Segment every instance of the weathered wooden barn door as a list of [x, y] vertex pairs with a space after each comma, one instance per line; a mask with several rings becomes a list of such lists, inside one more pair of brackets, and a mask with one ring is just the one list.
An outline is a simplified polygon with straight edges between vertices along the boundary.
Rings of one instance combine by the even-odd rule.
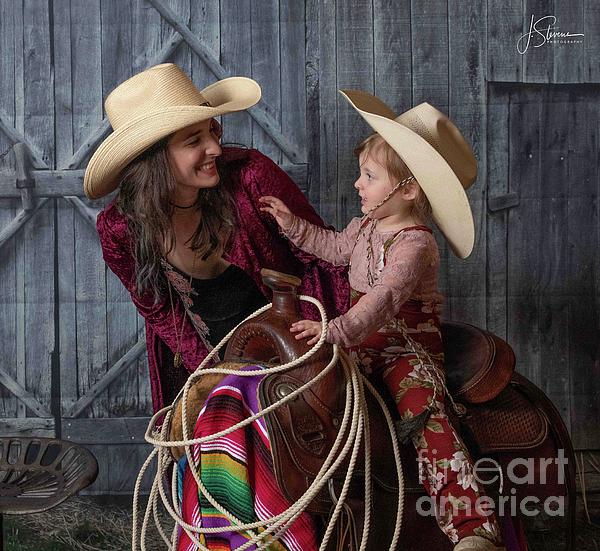
[[[304, 7], [295, 1], [242, 1], [152, 0], [148, 1], [80, 0], [47, 2], [1, 2], [0, 30], [7, 50], [14, 52], [14, 63], [4, 60], [2, 109], [2, 152], [18, 141], [28, 141], [36, 170], [29, 172], [37, 209], [20, 214], [21, 193], [15, 186], [13, 154], [6, 156], [0, 208], [1, 278], [0, 342], [7, 343], [0, 368], [0, 402], [3, 430], [50, 434], [86, 444], [99, 459], [100, 475], [89, 492], [131, 493], [137, 471], [148, 451], [142, 439], [151, 409], [143, 324], [120, 281], [104, 265], [95, 229], [95, 216], [108, 200], [89, 202], [82, 196], [82, 173], [91, 151], [110, 131], [103, 113], [103, 99], [121, 81], [151, 65], [167, 61], [177, 62], [200, 88], [224, 76], [250, 75], [263, 86], [263, 100], [250, 114], [236, 114], [224, 119], [224, 140], [257, 147], [281, 164], [301, 186], [306, 184], [304, 52], [293, 45], [304, 42]], [[29, 220], [19, 232], [13, 231], [21, 220]]]
[[596, 294], [599, 239], [597, 230], [598, 210], [598, 132], [600, 119], [597, 107], [599, 85], [557, 85], [506, 83], [494, 83], [489, 90], [488, 114], [489, 160], [491, 173], [505, 176], [489, 182], [492, 195], [503, 195], [509, 203], [507, 210], [494, 208], [488, 218], [488, 238], [494, 241], [494, 256], [490, 263], [490, 299], [500, 302], [490, 315], [490, 328], [507, 337], [518, 358], [527, 358], [520, 365], [520, 371], [541, 387], [553, 401], [571, 432], [578, 448], [593, 448], [599, 437], [597, 421], [600, 405], [600, 385], [595, 375], [600, 321]]

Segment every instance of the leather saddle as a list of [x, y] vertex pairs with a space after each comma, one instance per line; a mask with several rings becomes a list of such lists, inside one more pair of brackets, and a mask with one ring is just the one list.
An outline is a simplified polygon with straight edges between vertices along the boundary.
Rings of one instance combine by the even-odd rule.
[[[514, 457], [556, 457], [557, 450], [565, 449], [570, 465], [575, 465], [571, 442], [559, 414], [545, 395], [531, 383], [515, 372], [515, 356], [509, 345], [494, 334], [466, 323], [446, 322], [442, 324], [447, 387], [460, 411], [458, 418], [447, 408], [448, 414], [475, 457], [491, 454], [503, 465]], [[283, 494], [294, 503], [306, 490], [319, 470], [337, 435], [345, 401], [343, 359], [321, 380], [293, 400], [266, 416], [276, 477]], [[309, 350], [305, 340], [297, 341], [289, 331], [290, 324], [300, 318], [296, 293], [300, 279], [268, 270], [262, 270], [263, 280], [273, 293], [272, 308], [240, 326], [229, 342], [224, 357], [227, 362], [260, 362], [277, 364], [291, 361]], [[374, 502], [379, 513], [373, 518], [367, 549], [388, 549], [397, 505], [397, 480], [390, 437], [383, 413], [367, 391], [372, 457]], [[448, 539], [431, 520], [415, 515], [415, 500], [425, 492], [417, 480], [416, 453], [411, 444], [401, 448], [407, 498], [403, 528], [403, 549], [414, 551], [425, 546], [445, 551], [450, 548]], [[318, 375], [331, 358], [332, 348], [327, 344], [306, 362], [290, 371], [270, 375], [264, 378], [259, 389], [261, 406], [265, 408]], [[575, 493], [574, 470], [567, 468], [567, 486], [527, 488], [542, 499], [549, 490], [554, 495], [565, 494], [568, 500], [566, 533], [569, 541], [573, 541], [575, 521]], [[358, 533], [364, 509], [360, 464], [348, 496], [349, 507], [356, 520], [350, 544], [334, 542], [341, 550], [358, 548]], [[335, 499], [331, 494], [339, 490], [346, 469], [342, 465], [331, 486], [314, 499], [307, 510], [324, 523]], [[209, 389], [200, 378], [193, 408], [188, 407], [188, 422], [193, 423]], [[173, 425], [171, 439], [180, 440], [181, 428]], [[395, 407], [390, 403], [389, 410], [395, 415]], [[219, 382], [210, 380], [209, 387]]]
[[[546, 419], [522, 397], [510, 389], [509, 384], [515, 368], [515, 355], [506, 342], [489, 332], [465, 323], [447, 322], [442, 325], [445, 356], [445, 368], [448, 388], [461, 410], [460, 425], [477, 444], [479, 452], [533, 447], [544, 439], [548, 429]], [[284, 494], [292, 501], [298, 500], [320, 468], [336, 437], [345, 401], [342, 365], [338, 365], [325, 378], [295, 399], [267, 416], [277, 479]], [[271, 361], [282, 363], [297, 358], [309, 349], [304, 340], [298, 342], [289, 331], [290, 324], [300, 318], [295, 288], [301, 283], [297, 278], [269, 270], [263, 270], [263, 281], [273, 290], [273, 307], [258, 317], [240, 326], [229, 342], [225, 355], [226, 361]], [[397, 491], [397, 480], [388, 431], [383, 415], [367, 392], [374, 470], [373, 477], [378, 487], [388, 492]], [[259, 388], [261, 406], [266, 407], [315, 377], [331, 358], [332, 348], [327, 344], [308, 362], [290, 371], [266, 376]], [[331, 508], [331, 497], [322, 491], [308, 509], [323, 514]]]

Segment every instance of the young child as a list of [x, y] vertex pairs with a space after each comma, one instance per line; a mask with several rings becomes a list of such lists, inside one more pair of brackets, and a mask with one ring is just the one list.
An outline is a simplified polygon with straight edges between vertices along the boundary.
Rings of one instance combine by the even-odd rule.
[[[447, 117], [427, 103], [422, 103], [397, 117], [389, 107], [372, 95], [357, 91], [342, 91], [344, 96], [377, 133], [364, 140], [355, 151], [359, 159], [360, 175], [354, 185], [360, 197], [363, 217], [353, 219], [344, 231], [338, 232], [315, 226], [293, 214], [280, 199], [270, 196], [261, 197], [262, 210], [270, 213], [290, 240], [300, 248], [336, 265], [350, 265], [351, 306], [347, 313], [329, 321], [326, 340], [347, 348], [367, 374], [380, 376], [394, 398], [404, 426], [412, 427], [412, 439], [418, 454], [421, 480], [435, 504], [438, 524], [455, 545], [454, 551], [502, 551], [498, 525], [493, 514], [476, 507], [477, 498], [482, 495], [473, 474], [473, 464], [464, 445], [450, 424], [444, 409], [445, 390], [439, 313], [443, 298], [438, 291], [439, 251], [428, 222], [433, 219], [457, 255], [463, 259], [471, 253], [474, 240], [473, 220], [465, 190], [476, 178], [476, 163], [472, 150], [459, 131]], [[291, 327], [297, 338], [308, 338], [308, 344], [314, 344], [320, 337], [321, 323], [303, 319]]]

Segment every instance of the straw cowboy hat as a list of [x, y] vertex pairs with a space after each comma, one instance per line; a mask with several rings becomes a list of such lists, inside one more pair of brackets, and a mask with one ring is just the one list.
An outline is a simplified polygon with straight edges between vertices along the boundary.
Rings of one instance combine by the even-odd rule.
[[465, 258], [471, 253], [474, 243], [474, 221], [465, 190], [476, 180], [477, 164], [472, 149], [455, 125], [442, 113], [426, 102], [418, 105], [398, 116], [383, 102], [373, 95], [361, 91], [349, 90], [339, 90], [342, 94], [366, 121], [400, 156], [414, 176], [431, 204], [433, 219], [458, 257]]
[[168, 63], [152, 67], [123, 82], [109, 94], [105, 102], [106, 113], [114, 131], [97, 149], [88, 163], [84, 179], [84, 192], [90, 199], [100, 198], [115, 190], [119, 183], [119, 175], [129, 162], [162, 138], [187, 126], [225, 114], [246, 109], [257, 103], [261, 96], [260, 86], [252, 79], [241, 77], [232, 77], [221, 80], [199, 91], [186, 74], [176, 65]]

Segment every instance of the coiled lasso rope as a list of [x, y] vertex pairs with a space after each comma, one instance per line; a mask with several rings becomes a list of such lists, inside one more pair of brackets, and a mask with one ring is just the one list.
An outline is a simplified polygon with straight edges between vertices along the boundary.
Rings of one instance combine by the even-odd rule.
[[[365, 512], [360, 551], [366, 550], [371, 518], [371, 474], [368, 412], [364, 393], [365, 387], [372, 393], [384, 413], [391, 437], [398, 480], [398, 504], [393, 537], [389, 549], [394, 549], [399, 541], [404, 501], [404, 481], [399, 448], [392, 419], [383, 400], [351, 359], [334, 344], [331, 360], [316, 377], [261, 411], [222, 431], [199, 438], [193, 438], [187, 423], [187, 402], [190, 389], [201, 376], [212, 374], [233, 375], [247, 377], [270, 374], [289, 370], [303, 363], [317, 352], [325, 342], [327, 330], [327, 318], [323, 306], [314, 298], [301, 295], [300, 299], [314, 304], [320, 312], [322, 327], [320, 339], [308, 352], [293, 361], [277, 366], [248, 371], [236, 370], [220, 367], [205, 368], [241, 324], [269, 309], [271, 304], [266, 305], [249, 316], [228, 333], [206, 357], [187, 381], [175, 400], [182, 396], [182, 413], [183, 439], [179, 441], [168, 441], [168, 431], [173, 413], [173, 405], [160, 409], [151, 419], [144, 439], [155, 447], [142, 466], [136, 481], [133, 500], [132, 550], [137, 551], [138, 543], [142, 551], [146, 551], [146, 537], [151, 514], [158, 532], [169, 550], [176, 551], [179, 528], [183, 529], [198, 550], [209, 551], [196, 535], [234, 531], [243, 532], [250, 539], [232, 551], [243, 551], [254, 545], [259, 549], [264, 549], [281, 537], [329, 481], [350, 452], [350, 461], [342, 487], [319, 549], [325, 550], [339, 516], [342, 512], [358, 457], [360, 446], [364, 442], [365, 500]], [[244, 523], [216, 501], [202, 482], [198, 469], [200, 458], [199, 445], [224, 436], [249, 425], [314, 385], [332, 369], [341, 358], [344, 370], [346, 395], [344, 412], [337, 437], [319, 472], [304, 494], [286, 510], [277, 515], [251, 523]], [[177, 464], [169, 449], [184, 446], [190, 470], [203, 496], [231, 523], [227, 526], [211, 528], [191, 525], [181, 517], [177, 488]], [[157, 470], [146, 505], [141, 530], [138, 537], [138, 511], [142, 478], [154, 458], [157, 458]], [[158, 515], [158, 497], [175, 523], [169, 539]], [[167, 495], [164, 485], [165, 475], [172, 465], [171, 496]], [[158, 430], [155, 423], [164, 416], [162, 426]]]

